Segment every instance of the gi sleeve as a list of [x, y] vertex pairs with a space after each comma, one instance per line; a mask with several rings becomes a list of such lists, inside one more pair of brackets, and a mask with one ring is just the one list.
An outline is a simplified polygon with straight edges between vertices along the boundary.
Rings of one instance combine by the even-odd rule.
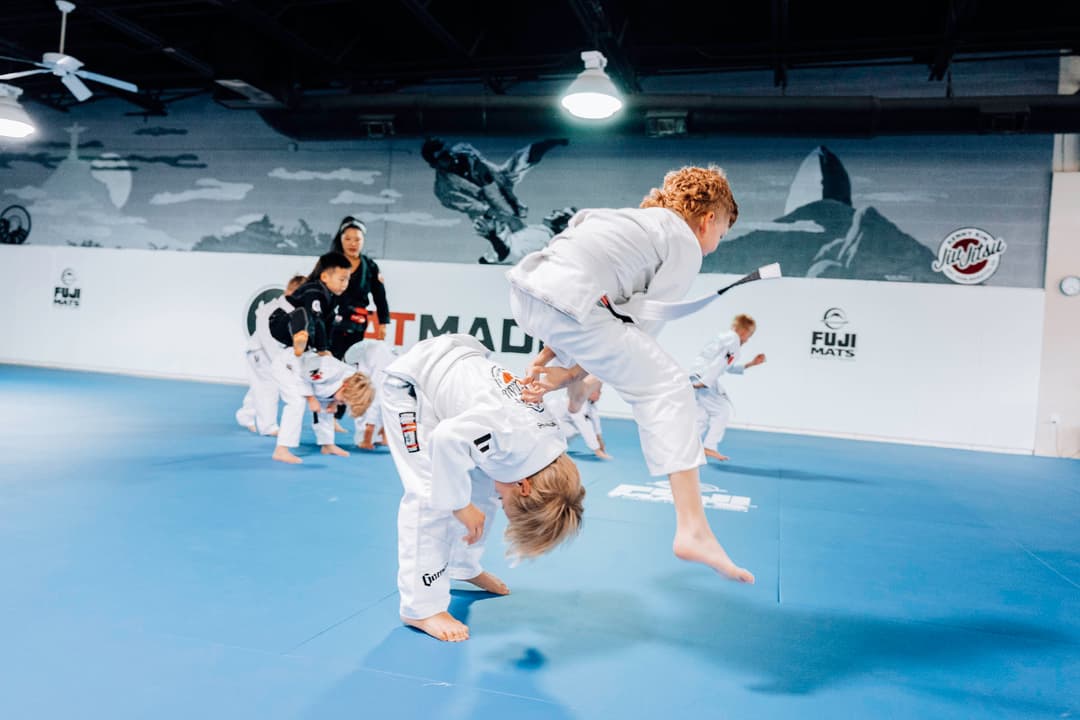
[[590, 406], [589, 410], [586, 416], [592, 425], [594, 433], [598, 437], [602, 435], [602, 429], [600, 413], [595, 406]]
[[715, 351], [708, 359], [699, 375], [701, 383], [710, 388], [715, 389], [719, 379], [723, 374], [732, 369], [728, 362], [729, 356], [738, 353], [738, 338], [733, 333], [722, 336], [715, 344]]
[[495, 432], [483, 418], [467, 415], [463, 415], [441, 421], [432, 432], [430, 441], [432, 470], [431, 505], [435, 510], [454, 511], [464, 508], [471, 502], [472, 486], [470, 471], [478, 467], [477, 460], [479, 453], [493, 450]]
[[568, 413], [570, 420], [574, 426], [581, 435], [587, 447], [594, 452], [599, 449], [599, 442], [591, 419], [586, 414], [585, 408], [576, 413]]

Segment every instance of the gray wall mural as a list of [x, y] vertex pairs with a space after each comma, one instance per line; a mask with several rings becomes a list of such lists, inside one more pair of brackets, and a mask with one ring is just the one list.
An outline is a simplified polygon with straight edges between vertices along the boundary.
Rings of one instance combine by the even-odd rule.
[[0, 145], [0, 241], [206, 252], [215, 251], [315, 255], [328, 248], [331, 233], [345, 214], [364, 218], [369, 228], [365, 251], [376, 258], [467, 263], [509, 263], [546, 243], [575, 207], [634, 206], [670, 169], [686, 164], [719, 164], [727, 171], [742, 214], [716, 253], [706, 259], [702, 271], [739, 273], [778, 260], [789, 275], [905, 282], [977, 282], [1000, 286], [1041, 287], [1043, 280], [1052, 141], [1051, 136], [1001, 136], [846, 138], [606, 138], [599, 134], [546, 138], [467, 137], [415, 138], [296, 144], [267, 127], [255, 113], [227, 110], [202, 97], [173, 104], [168, 118], [125, 117], [118, 102], [108, 100], [63, 114], [34, 107], [44, 137], [32, 143]]

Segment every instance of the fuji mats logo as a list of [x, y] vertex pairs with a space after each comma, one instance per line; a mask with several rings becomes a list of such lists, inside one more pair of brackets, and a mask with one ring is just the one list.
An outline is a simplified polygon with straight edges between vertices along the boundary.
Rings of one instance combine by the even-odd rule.
[[932, 265], [933, 271], [942, 273], [953, 282], [971, 285], [982, 283], [990, 278], [997, 270], [1006, 247], [1005, 241], [977, 228], [970, 227], [957, 230], [947, 236], [940, 245], [937, 259]]

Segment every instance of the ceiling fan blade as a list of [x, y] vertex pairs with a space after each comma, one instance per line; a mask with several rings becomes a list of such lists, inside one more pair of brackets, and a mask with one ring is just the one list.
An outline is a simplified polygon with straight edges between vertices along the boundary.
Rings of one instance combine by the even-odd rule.
[[47, 69], [33, 69], [35, 70], [22, 71], [0, 75], [0, 80], [11, 80], [37, 74], [49, 73], [51, 71]]
[[79, 78], [72, 74], [61, 75], [61, 81], [72, 93], [78, 101], [82, 102], [91, 97], [93, 93], [89, 89]]
[[15, 57], [0, 55], [0, 60], [6, 60], [6, 61], [22, 63], [34, 65], [41, 67], [47, 67], [39, 62]]
[[91, 72], [82, 70], [77, 70], [74, 74], [80, 77], [134, 93], [138, 93], [138, 87], [132, 83]]

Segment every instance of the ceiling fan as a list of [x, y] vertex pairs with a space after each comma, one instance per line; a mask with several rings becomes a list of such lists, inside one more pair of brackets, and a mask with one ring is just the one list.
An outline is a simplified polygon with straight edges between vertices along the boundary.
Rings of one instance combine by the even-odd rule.
[[35, 65], [38, 69], [10, 73], [0, 76], [0, 81], [11, 80], [36, 74], [51, 73], [57, 76], [80, 103], [93, 95], [92, 91], [84, 84], [83, 79], [89, 80], [131, 92], [138, 92], [137, 86], [131, 83], [80, 69], [84, 66], [81, 61], [64, 53], [67, 15], [75, 9], [75, 4], [64, 0], [56, 0], [56, 6], [62, 15], [59, 52], [45, 52], [41, 62], [37, 62], [18, 58], [0, 56], [7, 60]]

